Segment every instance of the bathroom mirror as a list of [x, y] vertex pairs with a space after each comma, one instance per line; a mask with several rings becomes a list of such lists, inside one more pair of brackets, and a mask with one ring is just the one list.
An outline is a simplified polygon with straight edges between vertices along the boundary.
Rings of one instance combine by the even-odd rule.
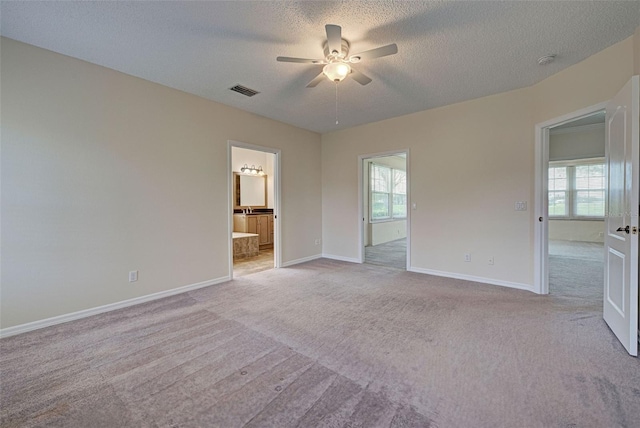
[[247, 175], [234, 172], [234, 209], [242, 209], [247, 207], [256, 208], [266, 208], [267, 194], [267, 185], [266, 175]]

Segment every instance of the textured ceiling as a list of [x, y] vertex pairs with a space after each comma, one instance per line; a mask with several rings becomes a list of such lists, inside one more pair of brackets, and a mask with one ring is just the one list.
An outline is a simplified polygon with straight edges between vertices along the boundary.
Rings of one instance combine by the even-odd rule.
[[[551, 1], [323, 2], [239, 2], [156, 2], [152, 1], [74, 2], [2, 1], [0, 31], [4, 36], [104, 66], [277, 120], [318, 132], [332, 131], [531, 85], [631, 35], [640, 22], [640, 1]], [[339, 84], [339, 125], [335, 124], [335, 85], [327, 80], [311, 90], [305, 85], [322, 70], [320, 65], [275, 62], [277, 56], [321, 58], [325, 24], [339, 24], [354, 53], [395, 42], [400, 50], [397, 55], [361, 62], [356, 68], [374, 80], [365, 87], [349, 78]], [[250, 99], [228, 90], [238, 83], [261, 92]], [[537, 58], [549, 53], [557, 54], [556, 62], [543, 67], [537, 65]]]

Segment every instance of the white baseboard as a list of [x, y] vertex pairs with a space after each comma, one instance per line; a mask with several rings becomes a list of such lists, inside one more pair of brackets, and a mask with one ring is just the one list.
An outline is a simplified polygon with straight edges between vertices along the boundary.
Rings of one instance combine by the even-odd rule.
[[27, 323], [2, 329], [0, 329], [0, 338], [8, 337], [51, 326], [88, 317], [91, 316], [147, 302], [213, 285], [228, 281], [231, 277], [228, 276], [201, 282], [168, 290], [134, 298], [93, 308], [83, 310]]
[[322, 257], [323, 258], [324, 258], [341, 261], [353, 263], [362, 263], [356, 258], [352, 258], [334, 255], [328, 254], [324, 254], [323, 252]]
[[282, 267], [286, 267], [306, 262], [318, 259], [322, 257], [322, 255], [321, 254], [318, 254], [311, 256], [293, 260], [286, 262], [281, 265]]
[[443, 277], [465, 280], [469, 281], [489, 284], [524, 290], [533, 292], [533, 288], [531, 285], [500, 280], [482, 277], [435, 270], [411, 267], [407, 271]]

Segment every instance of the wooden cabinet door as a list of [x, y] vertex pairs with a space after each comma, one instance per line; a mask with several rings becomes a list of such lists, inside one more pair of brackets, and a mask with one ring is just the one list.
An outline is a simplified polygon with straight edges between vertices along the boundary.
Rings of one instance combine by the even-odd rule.
[[251, 233], [258, 234], [259, 232], [258, 220], [258, 216], [246, 216], [247, 227], [246, 233]]
[[269, 217], [269, 221], [270, 243], [274, 243], [274, 215], [270, 215]]
[[259, 231], [256, 233], [259, 233], [259, 245], [269, 244], [270, 242], [269, 219], [269, 215], [261, 215], [256, 217], [259, 217], [258, 223]]
[[267, 239], [269, 244], [273, 244], [273, 222], [272, 224], [273, 215], [268, 215], [265, 220], [268, 226], [267, 229]]

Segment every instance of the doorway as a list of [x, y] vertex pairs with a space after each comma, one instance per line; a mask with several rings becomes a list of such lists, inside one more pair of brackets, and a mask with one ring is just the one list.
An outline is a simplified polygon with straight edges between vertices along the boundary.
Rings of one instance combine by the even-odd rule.
[[409, 184], [408, 179], [408, 151], [360, 156], [360, 209], [362, 220], [360, 250], [360, 261], [364, 263], [398, 269], [407, 270], [409, 257], [408, 232], [409, 217], [408, 212]]
[[[564, 212], [571, 213], [570, 209], [573, 205], [573, 199], [569, 199], [571, 190], [566, 190], [567, 196], [563, 199], [560, 188], [556, 191], [555, 179], [559, 178], [559, 187], [568, 186], [568, 182], [562, 182], [562, 176], [567, 173], [561, 170], [556, 178], [556, 172], [552, 159], [562, 162], [561, 157], [588, 157], [577, 155], [582, 150], [587, 150], [588, 143], [581, 147], [578, 143], [557, 143], [556, 147], [551, 146], [554, 150], [554, 154], [550, 156], [550, 140], [553, 133], [561, 136], [571, 131], [560, 131], [564, 129], [571, 129], [580, 124], [599, 123], [599, 119], [606, 107], [606, 103], [601, 103], [576, 112], [536, 125], [535, 169], [535, 218], [538, 229], [534, 241], [535, 250], [534, 255], [534, 290], [540, 294], [550, 294], [550, 241], [550, 228], [552, 238], [569, 238], [574, 235], [567, 231], [567, 220], [561, 220], [555, 215]], [[573, 253], [570, 245], [563, 246], [554, 241], [552, 250], [555, 256], [569, 255]], [[556, 282], [562, 280], [556, 276], [558, 271], [556, 268], [554, 275]], [[570, 239], [553, 239], [559, 241], [570, 241]], [[560, 292], [560, 289], [556, 283], [556, 292]], [[555, 141], [568, 140], [561, 137]], [[566, 158], [567, 167], [571, 162]], [[580, 227], [579, 222], [572, 225]], [[569, 273], [565, 276], [569, 282]], [[602, 289], [603, 279], [599, 283]], [[556, 164], [560, 169], [563, 164]]]
[[548, 149], [548, 207], [546, 215], [548, 222], [547, 236], [549, 275], [549, 293], [557, 297], [566, 297], [580, 300], [582, 304], [592, 306], [599, 311], [602, 305], [604, 278], [605, 184], [605, 112], [601, 111], [560, 125], [549, 127]]
[[229, 154], [230, 222], [230, 236], [229, 240], [230, 277], [240, 277], [279, 267], [279, 223], [278, 219], [279, 207], [279, 154], [278, 150], [236, 142], [229, 142]]
[[638, 245], [640, 181], [637, 174], [640, 169], [640, 76], [633, 76], [611, 100], [535, 126], [535, 206], [534, 265], [534, 291], [540, 294], [549, 294], [549, 278], [548, 213], [552, 212], [549, 205], [549, 146], [550, 130], [576, 120], [586, 118], [605, 110], [605, 177], [604, 190], [605, 205], [604, 222], [604, 264], [602, 310], [602, 317], [611, 331], [630, 355], [637, 356], [640, 336], [640, 299], [638, 291], [639, 273]]

